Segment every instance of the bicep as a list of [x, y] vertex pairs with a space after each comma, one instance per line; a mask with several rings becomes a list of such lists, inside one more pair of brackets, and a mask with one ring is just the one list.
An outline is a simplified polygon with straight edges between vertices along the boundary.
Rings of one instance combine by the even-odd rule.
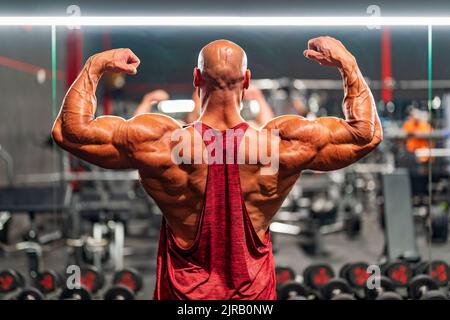
[[78, 157], [86, 161], [101, 167], [111, 169], [127, 169], [132, 167], [125, 151], [114, 142], [126, 131], [127, 123], [123, 118], [112, 116], [103, 116], [95, 119], [81, 127], [77, 127], [75, 131], [71, 126], [70, 120], [63, 125], [61, 121], [54, 126], [61, 126], [53, 130], [53, 135], [57, 143], [63, 148]]
[[154, 153], [158, 151], [159, 141], [162, 136], [173, 130], [182, 127], [173, 119], [166, 116], [155, 114], [143, 114], [127, 120], [119, 117], [111, 116], [98, 117], [87, 125], [80, 129], [74, 135], [74, 130], [70, 130], [69, 124], [62, 125], [59, 129], [54, 130], [54, 136], [59, 145], [76, 156], [86, 161], [104, 168], [113, 169], [127, 169], [136, 168], [135, 160], [136, 154], [147, 148]]
[[307, 168], [312, 170], [325, 171], [336, 170], [347, 166], [362, 158], [375, 148], [381, 140], [381, 126], [376, 116], [375, 124], [363, 121], [347, 121], [342, 119], [330, 117], [318, 118], [317, 125], [317, 131], [320, 136], [321, 142], [317, 147], [316, 153], [312, 160], [307, 164]]
[[352, 124], [342, 119], [333, 117], [324, 117], [314, 120], [310, 120], [297, 116], [287, 116], [274, 119], [275, 127], [279, 129], [279, 133], [282, 145], [280, 151], [281, 162], [286, 164], [286, 166], [296, 171], [307, 169], [322, 171], [326, 171], [335, 170], [347, 166], [361, 158], [372, 149], [371, 142], [366, 137], [361, 135], [361, 131], [357, 129], [357, 126], [362, 126], [364, 123]]

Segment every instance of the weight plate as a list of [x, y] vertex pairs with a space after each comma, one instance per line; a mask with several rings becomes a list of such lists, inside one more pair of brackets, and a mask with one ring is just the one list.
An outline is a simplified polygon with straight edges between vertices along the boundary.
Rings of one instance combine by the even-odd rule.
[[61, 301], [62, 300], [92, 300], [92, 297], [88, 289], [87, 289], [83, 287], [79, 287], [81, 288], [76, 288], [70, 289], [68, 288], [64, 289], [60, 296]]
[[18, 300], [43, 300], [44, 298], [44, 296], [38, 289], [34, 288], [25, 288], [18, 294], [17, 299]]
[[7, 270], [4, 270], [0, 272], [0, 293], [4, 294], [7, 293], [14, 291], [22, 286], [23, 286], [23, 277], [21, 280], [21, 277], [17, 271], [10, 269]]
[[304, 281], [307, 286], [313, 289], [317, 289], [321, 288], [331, 280], [335, 275], [333, 270], [330, 265], [326, 264], [312, 264], [305, 269], [303, 273]]
[[100, 289], [103, 287], [105, 279], [103, 273], [93, 266], [86, 266], [82, 268], [81, 269], [81, 285], [83, 286], [90, 291], [90, 292], [95, 293]]
[[282, 285], [281, 284], [279, 291], [281, 300], [288, 300], [296, 296], [300, 296], [305, 297], [308, 295], [308, 291], [305, 287], [305, 286], [300, 283], [294, 281], [290, 281], [286, 283]]
[[327, 300], [331, 300], [332, 298], [337, 296], [341, 294], [351, 294], [353, 293], [348, 283], [348, 282], [343, 279], [339, 278], [329, 280], [321, 289], [321, 292], [323, 299]]
[[406, 262], [400, 261], [394, 261], [396, 262], [392, 262], [388, 263], [383, 267], [385, 275], [387, 275], [393, 282], [396, 286], [398, 286], [402, 287], [407, 286], [412, 276], [412, 271], [410, 267]]
[[369, 300], [373, 300], [378, 298], [381, 294], [383, 294], [387, 292], [395, 292], [395, 286], [392, 280], [386, 276], [380, 276], [379, 283], [379, 288], [375, 288], [369, 289], [367, 285], [364, 288], [365, 294], [365, 298]]
[[34, 281], [34, 283], [35, 287], [41, 291], [42, 293], [47, 294], [55, 291], [59, 288], [60, 288], [62, 281], [61, 277], [56, 271], [52, 270], [47, 270], [49, 271], [45, 271], [38, 273]]
[[[438, 282], [439, 286], [447, 286], [449, 282], [450, 270], [449, 265], [445, 261], [439, 260], [435, 260], [431, 262], [431, 270], [428, 262], [423, 262], [416, 268], [417, 274], [425, 274], [429, 275]], [[432, 271], [430, 275], [430, 270]]]
[[339, 277], [345, 279], [347, 278], [347, 273], [348, 269], [351, 265], [351, 263], [345, 263], [341, 268], [339, 271]]
[[127, 268], [117, 272], [114, 275], [112, 284], [117, 285], [121, 285], [127, 287], [133, 291], [135, 293], [139, 292], [142, 288], [143, 284], [143, 280], [141, 275], [140, 274], [137, 270], [131, 268]]
[[367, 272], [367, 270], [369, 266], [367, 263], [363, 262], [357, 262], [349, 265], [347, 269], [346, 276], [347, 277], [344, 277], [352, 287], [360, 289], [366, 287], [366, 282], [370, 275], [371, 274]]
[[437, 282], [429, 276], [427, 275], [418, 275], [413, 278], [410, 282], [408, 288], [408, 295], [413, 299], [419, 299], [423, 296], [425, 292], [433, 290], [438, 290], [439, 286]]
[[287, 283], [288, 281], [292, 281], [295, 280], [296, 274], [295, 276], [295, 272], [291, 269], [292, 268], [279, 266], [275, 268], [276, 278], [276, 282], [277, 286]]
[[128, 287], [121, 285], [116, 285], [107, 290], [105, 294], [104, 295], [104, 300], [134, 300], [135, 298], [134, 294]]

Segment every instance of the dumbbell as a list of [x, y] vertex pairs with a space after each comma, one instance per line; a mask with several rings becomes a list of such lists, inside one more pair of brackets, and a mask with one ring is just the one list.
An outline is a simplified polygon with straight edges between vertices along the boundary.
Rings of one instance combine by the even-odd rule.
[[426, 261], [422, 261], [417, 264], [414, 269], [414, 275], [426, 274], [430, 275], [438, 284], [441, 287], [447, 286], [449, 283], [450, 268], [448, 264], [444, 261], [440, 260], [435, 260], [430, 263]]
[[339, 277], [346, 280], [351, 287], [358, 289], [362, 289], [366, 287], [366, 283], [368, 278], [369, 278], [370, 274], [367, 270], [370, 264], [363, 262], [355, 262], [353, 263], [347, 263], [340, 269], [339, 273]]
[[60, 295], [60, 299], [65, 300], [92, 300], [94, 294], [95, 294], [103, 287], [105, 279], [104, 278], [104, 274], [95, 267], [93, 266], [86, 266], [80, 269], [80, 281], [79, 286], [69, 287], [67, 285]]
[[54, 270], [48, 270], [46, 271], [38, 272], [34, 280], [34, 287], [40, 291], [43, 295], [49, 295], [56, 294], [58, 290], [62, 287], [63, 283], [63, 278], [59, 273]]
[[132, 268], [129, 268], [118, 271], [114, 274], [112, 282], [113, 286], [111, 287], [105, 292], [104, 297], [105, 300], [134, 300], [137, 293], [142, 289], [143, 285], [143, 281], [142, 277], [138, 271]]
[[279, 300], [307, 300], [314, 299], [314, 296], [310, 295], [310, 293], [308, 289], [301, 283], [292, 280], [284, 283], [279, 286], [277, 292], [277, 296]]
[[296, 274], [292, 268], [284, 266], [278, 266], [275, 268], [276, 278], [276, 283], [277, 287], [278, 287], [290, 281], [294, 281], [296, 277]]
[[303, 280], [306, 286], [313, 290], [319, 290], [332, 279], [336, 276], [333, 270], [330, 265], [323, 263], [315, 263], [317, 264], [312, 264], [306, 268], [303, 272]]
[[416, 275], [410, 282], [408, 288], [408, 294], [410, 298], [417, 300], [448, 300], [445, 294], [439, 290], [439, 284], [431, 277], [427, 275]]
[[25, 279], [22, 273], [16, 270], [11, 269], [7, 269], [0, 272], [0, 296], [3, 296], [5, 298], [11, 297], [16, 295], [19, 290], [25, 286]]
[[391, 279], [396, 287], [406, 287], [411, 279], [413, 274], [413, 270], [407, 262], [402, 261], [398, 260], [400, 261], [396, 261], [385, 263], [387, 264], [382, 265], [381, 269], [382, 273]]
[[339, 278], [335, 278], [328, 281], [320, 290], [322, 298], [326, 300], [356, 300], [354, 296], [353, 292], [350, 286], [346, 280]]
[[43, 300], [46, 298], [45, 297], [42, 292], [35, 288], [31, 287], [27, 288], [25, 288], [21, 290], [19, 294], [13, 299], [15, 300]]
[[365, 299], [372, 300], [403, 300], [402, 296], [396, 292], [394, 283], [391, 279], [386, 276], [381, 275], [379, 281], [379, 287], [376, 287], [370, 290], [367, 284], [364, 288], [364, 295]]

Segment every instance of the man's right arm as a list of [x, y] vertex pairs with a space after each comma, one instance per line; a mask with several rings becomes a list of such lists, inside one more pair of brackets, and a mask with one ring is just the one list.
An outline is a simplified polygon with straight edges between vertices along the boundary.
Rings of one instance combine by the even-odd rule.
[[146, 114], [135, 117], [129, 120], [114, 116], [104, 116], [96, 117], [97, 102], [95, 93], [99, 80], [104, 72], [126, 72], [130, 74], [136, 74], [139, 60], [129, 49], [114, 49], [96, 55], [90, 58], [74, 83], [68, 91], [64, 100], [59, 114], [52, 129], [52, 136], [59, 146], [80, 158], [91, 163], [105, 168], [118, 169], [137, 168], [136, 156], [144, 149], [147, 151], [146, 162], [159, 158], [150, 156], [157, 153], [160, 139], [170, 131], [180, 127], [176, 121], [166, 116], [154, 114]]

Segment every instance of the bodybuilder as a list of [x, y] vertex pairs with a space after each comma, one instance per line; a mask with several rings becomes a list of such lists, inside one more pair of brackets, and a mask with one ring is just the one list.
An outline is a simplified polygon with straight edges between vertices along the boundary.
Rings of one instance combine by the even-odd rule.
[[[96, 88], [103, 72], [123, 72], [136, 75], [140, 60], [128, 49], [116, 49], [97, 54], [89, 58], [79, 76], [69, 90], [53, 128], [53, 137], [62, 148], [83, 159], [101, 167], [113, 169], [137, 169], [144, 187], [163, 212], [157, 262], [157, 275], [154, 299], [276, 299], [275, 275], [269, 227], [271, 220], [303, 170], [308, 169], [324, 171], [339, 169], [352, 164], [375, 148], [382, 141], [382, 131], [371, 92], [362, 75], [355, 59], [338, 40], [328, 37], [320, 37], [309, 41], [303, 56], [325, 66], [336, 67], [342, 75], [344, 87], [343, 118], [327, 117], [310, 120], [294, 115], [280, 116], [269, 121], [259, 130], [247, 124], [240, 115], [240, 105], [251, 80], [246, 55], [242, 48], [230, 41], [220, 40], [209, 43], [200, 52], [197, 66], [194, 70], [194, 85], [200, 94], [201, 114], [197, 121], [183, 128], [172, 118], [158, 114], [143, 114], [128, 120], [112, 116], [95, 117], [96, 107]], [[192, 137], [193, 150], [208, 150], [205, 162], [175, 162], [172, 152], [178, 142], [173, 139], [175, 131], [184, 139]], [[268, 174], [261, 171], [269, 165], [258, 157], [256, 163], [229, 161], [228, 152], [234, 147], [233, 160], [242, 152], [246, 159], [263, 147], [279, 159], [279, 168]], [[249, 143], [249, 136], [258, 136], [258, 143]], [[207, 149], [221, 141], [224, 148]], [[223, 133], [231, 131], [240, 133], [230, 137]], [[215, 161], [226, 157], [226, 161]]]

